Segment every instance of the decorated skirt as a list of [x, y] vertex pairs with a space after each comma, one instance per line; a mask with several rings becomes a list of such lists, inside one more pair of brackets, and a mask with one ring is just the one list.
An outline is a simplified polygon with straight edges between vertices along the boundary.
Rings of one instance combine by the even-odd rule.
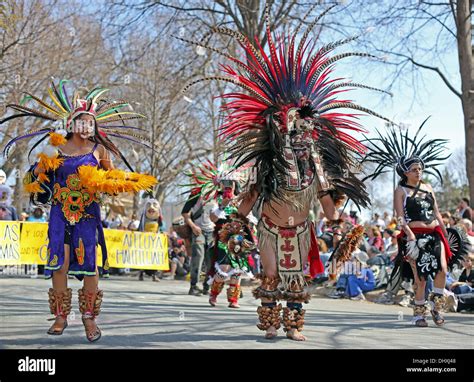
[[306, 221], [298, 225], [291, 227], [280, 227], [276, 225], [266, 216], [263, 214], [257, 226], [258, 234], [259, 249], [269, 248], [276, 254], [277, 269], [281, 282], [280, 286], [282, 299], [287, 299], [307, 301], [310, 295], [307, 289], [307, 285], [303, 271], [307, 261], [309, 252], [311, 245], [311, 225]]
[[[419, 254], [415, 261], [417, 271], [419, 278], [425, 279], [430, 275], [434, 278], [437, 273], [442, 270], [441, 259], [442, 247], [444, 245], [446, 262], [448, 264], [450, 259], [452, 256], [448, 242], [439, 226], [430, 229], [420, 228], [411, 228], [416, 237]], [[410, 260], [407, 254], [407, 245], [406, 234], [402, 231], [398, 237], [398, 256], [406, 261]]]

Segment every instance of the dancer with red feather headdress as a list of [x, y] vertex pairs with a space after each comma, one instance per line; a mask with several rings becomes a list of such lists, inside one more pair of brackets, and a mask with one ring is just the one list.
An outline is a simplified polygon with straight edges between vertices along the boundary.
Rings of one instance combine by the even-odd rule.
[[[337, 98], [351, 88], [364, 88], [384, 92], [378, 89], [332, 77], [335, 62], [350, 56], [375, 57], [366, 53], [345, 53], [329, 56], [334, 49], [357, 38], [353, 37], [328, 44], [315, 51], [316, 42], [308, 38], [311, 31], [318, 22], [332, 7], [328, 9], [308, 25], [307, 29], [296, 45], [298, 33], [314, 6], [304, 16], [303, 21], [292, 35], [274, 38], [270, 30], [268, 3], [265, 9], [266, 32], [269, 54], [265, 52], [259, 41], [255, 40], [256, 48], [245, 35], [223, 27], [214, 27], [211, 32], [230, 36], [236, 39], [244, 50], [247, 60], [244, 62], [226, 53], [200, 42], [182, 40], [203, 47], [227, 57], [234, 65], [221, 65], [224, 75], [199, 79], [188, 85], [184, 90], [201, 81], [214, 80], [235, 84], [240, 89], [222, 96], [227, 102], [223, 107], [227, 115], [225, 123], [220, 128], [220, 136], [227, 145], [226, 150], [237, 167], [251, 163], [254, 169], [239, 207], [239, 215], [246, 216], [258, 201], [263, 210], [258, 226], [259, 248], [264, 271], [261, 284], [254, 292], [254, 296], [261, 299], [263, 305], [258, 308], [259, 329], [266, 331], [266, 338], [275, 337], [281, 324], [281, 310], [283, 309], [283, 324], [288, 338], [300, 341], [306, 339], [302, 334], [305, 311], [302, 306], [310, 297], [303, 271], [308, 261], [311, 274], [314, 275], [322, 271], [314, 230], [308, 219], [310, 209], [317, 196], [328, 219], [338, 219], [338, 207], [348, 198], [360, 207], [368, 207], [369, 198], [363, 184], [356, 176], [357, 155], [363, 153], [366, 147], [349, 133], [364, 131], [362, 126], [356, 122], [357, 114], [336, 111], [340, 109], [353, 109], [387, 120], [378, 114], [349, 100]], [[287, 300], [287, 305], [284, 309], [277, 300]]]

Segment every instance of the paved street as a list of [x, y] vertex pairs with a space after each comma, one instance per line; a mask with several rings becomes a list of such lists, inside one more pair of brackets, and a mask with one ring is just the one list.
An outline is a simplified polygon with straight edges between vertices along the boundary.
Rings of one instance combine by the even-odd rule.
[[307, 307], [307, 318], [304, 332], [309, 341], [299, 343], [286, 339], [281, 331], [277, 339], [271, 341], [263, 339], [262, 334], [255, 326], [257, 301], [252, 298], [250, 287], [245, 287], [240, 309], [228, 309], [224, 293], [220, 296], [219, 305], [213, 309], [207, 302], [207, 296], [187, 296], [189, 284], [183, 281], [163, 281], [155, 284], [148, 279], [141, 282], [131, 277], [117, 277], [101, 281], [101, 287], [104, 291], [104, 303], [99, 322], [103, 332], [103, 338], [96, 344], [87, 344], [77, 308], [77, 289], [81, 286], [77, 280], [69, 280], [74, 292], [73, 307], [76, 317], [70, 317], [70, 324], [62, 336], [47, 336], [46, 331], [51, 323], [47, 301], [47, 290], [51, 283], [42, 279], [18, 278], [0, 278], [0, 348], [6, 349], [19, 348], [41, 349], [48, 348], [144, 348], [167, 349], [264, 349], [318, 349], [377, 348], [400, 349], [473, 348], [474, 319], [471, 314], [446, 314], [447, 324], [442, 328], [435, 327], [431, 319], [429, 328], [416, 328], [410, 324], [412, 309], [396, 306], [385, 306], [372, 303], [346, 300], [334, 300], [315, 296]]

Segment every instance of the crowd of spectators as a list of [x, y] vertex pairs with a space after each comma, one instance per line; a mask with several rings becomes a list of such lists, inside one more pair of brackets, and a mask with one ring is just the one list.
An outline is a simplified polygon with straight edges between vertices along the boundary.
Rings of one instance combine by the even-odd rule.
[[[332, 285], [335, 289], [328, 295], [333, 298], [350, 298], [354, 300], [365, 300], [365, 293], [375, 290], [386, 290], [375, 302], [384, 303], [395, 303], [395, 298], [401, 290], [402, 296], [398, 303], [407, 307], [412, 303], [413, 286], [406, 280], [394, 286], [389, 283], [390, 277], [398, 251], [397, 237], [401, 233], [396, 219], [387, 212], [373, 214], [371, 218], [363, 222], [355, 211], [341, 213], [338, 221], [328, 221], [321, 211], [317, 217], [313, 214], [310, 215], [314, 223], [321, 260], [327, 266], [331, 255], [341, 239], [356, 225], [362, 224], [365, 230], [362, 242], [335, 280], [331, 280], [327, 269], [311, 281], [316, 285]], [[213, 224], [209, 218], [213, 207], [206, 208], [195, 201], [192, 205], [188, 202], [183, 209], [183, 217], [176, 219], [171, 227], [167, 228], [160, 210], [160, 222], [158, 232], [166, 234], [168, 238], [169, 272], [144, 271], [157, 281], [161, 278], [172, 279], [187, 279], [191, 281], [191, 294], [206, 293], [206, 283], [201, 291], [196, 285], [211, 265], [209, 251], [213, 243]], [[471, 252], [460, 267], [455, 268], [448, 273], [446, 290], [452, 310], [471, 309], [474, 295], [472, 264], [474, 260], [474, 248], [473, 215], [469, 199], [462, 197], [456, 211], [443, 211], [442, 216], [446, 227], [458, 226], [465, 230], [471, 242]], [[26, 222], [47, 222], [49, 214], [47, 207], [35, 206], [18, 214], [11, 203], [3, 203], [0, 197], [0, 220], [14, 220]], [[133, 231], [143, 230], [140, 224], [141, 215], [137, 212], [132, 213], [128, 218], [112, 211], [107, 214], [104, 209], [102, 216], [103, 228]], [[262, 266], [256, 249], [248, 258], [252, 271], [255, 275], [260, 272]], [[202, 256], [192, 256], [196, 250], [196, 241], [192, 241], [192, 237], [202, 237]], [[256, 242], [256, 227], [257, 219], [253, 218], [251, 222], [252, 232]], [[111, 270], [117, 274], [131, 273], [128, 269]], [[184, 227], [188, 228], [192, 234], [184, 235]], [[140, 279], [143, 280], [143, 271], [140, 271]], [[427, 282], [427, 294], [431, 283]], [[192, 261], [199, 262], [193, 266]], [[193, 268], [196, 274], [192, 277]]]

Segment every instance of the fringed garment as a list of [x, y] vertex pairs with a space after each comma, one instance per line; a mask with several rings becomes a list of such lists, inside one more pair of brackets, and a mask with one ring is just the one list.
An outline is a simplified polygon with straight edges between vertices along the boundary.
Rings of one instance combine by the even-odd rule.
[[[247, 258], [245, 253], [241, 255], [238, 255], [231, 253], [226, 245], [220, 241], [218, 241], [215, 248], [216, 256], [213, 260], [215, 260], [214, 265], [214, 271], [208, 281], [208, 284], [211, 285], [216, 278], [216, 276], [223, 281], [230, 280], [231, 277], [238, 278], [245, 275], [251, 276], [250, 269]], [[227, 272], [222, 270], [221, 265], [230, 265], [231, 269]]]
[[[438, 272], [442, 270], [441, 261], [441, 246], [444, 245], [446, 263], [449, 264], [452, 256], [449, 244], [442, 231], [440, 225], [433, 228], [410, 228], [415, 235], [417, 241], [417, 245], [419, 249], [419, 255], [415, 261], [418, 277], [421, 279], [426, 279], [430, 275], [434, 278]], [[398, 236], [398, 246], [399, 250], [398, 255], [398, 259], [401, 260], [408, 261], [407, 253], [407, 244], [406, 235], [403, 230]]]
[[274, 224], [266, 215], [262, 215], [257, 227], [258, 231], [259, 249], [270, 248], [275, 255], [278, 273], [280, 280], [280, 296], [282, 299], [295, 301], [309, 301], [310, 295], [303, 271], [308, 259], [312, 241], [311, 228], [311, 224], [307, 221], [292, 227], [280, 227]]

